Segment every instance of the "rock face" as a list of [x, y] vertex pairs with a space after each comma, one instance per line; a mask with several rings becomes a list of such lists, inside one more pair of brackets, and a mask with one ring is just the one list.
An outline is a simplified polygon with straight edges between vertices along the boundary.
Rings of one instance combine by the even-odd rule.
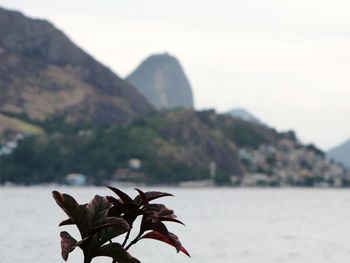
[[342, 144], [333, 148], [327, 152], [327, 156], [332, 159], [342, 164], [349, 169], [350, 169], [350, 139], [348, 140]]
[[151, 56], [142, 62], [140, 66], [125, 79], [136, 88], [156, 109], [169, 109], [182, 107], [183, 108], [192, 108], [194, 107], [192, 90], [189, 82], [178, 60], [174, 57], [167, 54], [160, 54]]
[[112, 124], [127, 123], [153, 110], [152, 106], [130, 85], [78, 47], [62, 32], [45, 20], [32, 19], [24, 16], [21, 13], [0, 8], [0, 113], [21, 115], [33, 120], [44, 120], [53, 116], [60, 116], [70, 123], [85, 123], [90, 122], [98, 124]]

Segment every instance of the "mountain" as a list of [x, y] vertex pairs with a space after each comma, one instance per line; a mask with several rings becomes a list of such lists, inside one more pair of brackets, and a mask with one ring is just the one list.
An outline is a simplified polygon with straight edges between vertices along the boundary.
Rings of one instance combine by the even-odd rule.
[[236, 108], [227, 112], [226, 114], [230, 115], [233, 117], [241, 119], [249, 122], [258, 124], [262, 124], [262, 122], [252, 114], [246, 110], [242, 108]]
[[171, 109], [180, 107], [192, 109], [194, 107], [193, 96], [190, 84], [179, 62], [175, 57], [168, 54], [160, 54], [156, 55], [153, 55], [144, 60], [139, 67], [125, 79], [136, 88], [156, 109]]
[[331, 149], [327, 152], [327, 156], [332, 159], [342, 164], [346, 167], [350, 169], [350, 139], [348, 140], [342, 144]]
[[[153, 111], [153, 107], [130, 85], [77, 46], [61, 31], [57, 29], [48, 21], [29, 18], [18, 12], [0, 8], [0, 113], [12, 118], [24, 118], [28, 120], [44, 120], [54, 117], [59, 117], [68, 123], [74, 124], [79, 123], [112, 124], [128, 123], [144, 115]], [[5, 126], [3, 122], [0, 126]]]

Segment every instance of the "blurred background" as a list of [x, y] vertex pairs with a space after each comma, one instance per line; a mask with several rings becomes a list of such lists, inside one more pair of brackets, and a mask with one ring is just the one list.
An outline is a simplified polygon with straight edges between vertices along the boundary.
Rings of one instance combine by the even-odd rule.
[[[9, 229], [27, 225], [36, 233], [41, 230], [36, 222], [41, 216], [40, 207], [49, 207], [53, 211], [45, 222], [59, 222], [60, 212], [51, 199], [50, 191], [56, 188], [81, 196], [83, 202], [87, 202], [97, 192], [106, 192], [102, 185], [117, 185], [131, 191], [134, 186], [169, 189], [178, 195], [172, 203], [189, 220], [188, 229], [179, 229], [194, 253], [193, 262], [253, 262], [260, 261], [281, 262], [344, 262], [350, 255], [347, 205], [350, 182], [350, 122], [346, 120], [350, 113], [349, 100], [350, 96], [349, 3], [345, 1], [282, 1], [268, 0], [230, 1], [226, 0], [210, 1], [88, 1], [0, 0], [0, 207], [11, 211], [0, 215], [5, 228], [0, 228], [0, 237], [12, 236], [5, 225], [14, 224]], [[33, 254], [15, 254], [13, 244], [25, 230], [19, 232], [0, 249], [6, 262], [44, 260], [54, 254], [59, 258], [58, 229], [50, 225], [40, 239], [22, 238], [21, 249]], [[138, 252], [141, 259], [160, 262], [166, 253], [155, 259], [148, 248]], [[32, 199], [36, 201], [23, 210], [23, 202]], [[218, 227], [211, 234], [203, 233], [213, 225]], [[174, 263], [188, 260], [174, 255]], [[32, 218], [24, 223], [20, 221], [27, 217]], [[51, 253], [41, 254], [42, 249]]]

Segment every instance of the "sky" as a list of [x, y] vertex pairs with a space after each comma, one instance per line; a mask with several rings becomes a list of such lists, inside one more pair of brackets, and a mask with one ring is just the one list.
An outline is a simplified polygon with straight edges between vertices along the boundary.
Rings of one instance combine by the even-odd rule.
[[18, 10], [32, 17], [45, 18], [62, 30], [77, 44], [122, 77], [126, 77], [143, 60], [151, 54], [168, 52], [179, 59], [191, 83], [194, 93], [196, 109], [215, 109], [219, 112], [225, 112], [233, 108], [245, 108], [264, 122], [280, 131], [294, 129], [303, 143], [314, 143], [322, 149], [326, 150], [350, 138], [350, 1], [344, 0], [207, 0], [63, 0], [58, 1], [38, 0], [0, 0], [0, 6]]

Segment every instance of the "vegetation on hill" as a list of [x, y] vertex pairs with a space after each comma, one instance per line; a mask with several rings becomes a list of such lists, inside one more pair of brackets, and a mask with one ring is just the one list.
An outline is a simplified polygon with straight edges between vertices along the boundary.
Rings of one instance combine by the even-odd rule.
[[196, 112], [191, 110], [178, 110], [167, 112], [157, 113], [129, 125], [121, 126], [112, 126], [108, 128], [89, 128], [77, 130], [67, 128], [63, 130], [61, 122], [57, 122], [57, 127], [52, 123], [45, 122], [43, 126], [48, 132], [44, 135], [29, 138], [21, 142], [16, 150], [10, 155], [0, 158], [0, 175], [2, 182], [8, 181], [29, 184], [45, 182], [63, 182], [65, 175], [71, 173], [81, 173], [87, 175], [91, 183], [100, 184], [115, 177], [118, 169], [128, 169], [130, 159], [139, 159], [142, 164], [137, 176], [129, 178], [149, 183], [176, 183], [181, 181], [209, 179], [209, 164], [215, 162], [217, 168], [218, 182], [224, 182], [232, 175], [240, 177], [243, 173], [243, 168], [237, 156], [237, 146], [250, 146], [255, 147], [264, 142], [274, 143], [277, 135], [273, 130], [237, 119], [222, 115], [218, 115], [213, 111]]
[[30, 123], [14, 117], [8, 116], [4, 114], [0, 114], [0, 125], [1, 123], [0, 130], [0, 135], [4, 133], [7, 130], [12, 130], [21, 132], [26, 133], [34, 134], [35, 135], [43, 133], [43, 129]]

